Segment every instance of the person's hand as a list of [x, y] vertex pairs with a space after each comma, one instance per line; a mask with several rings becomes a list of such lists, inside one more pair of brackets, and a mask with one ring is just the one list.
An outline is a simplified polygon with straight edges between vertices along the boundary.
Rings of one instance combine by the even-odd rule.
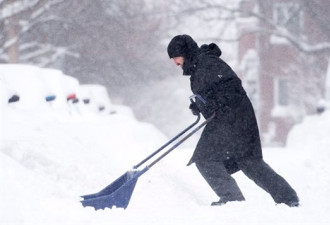
[[193, 115], [199, 115], [200, 111], [196, 103], [194, 102], [190, 104], [189, 108], [191, 111]]

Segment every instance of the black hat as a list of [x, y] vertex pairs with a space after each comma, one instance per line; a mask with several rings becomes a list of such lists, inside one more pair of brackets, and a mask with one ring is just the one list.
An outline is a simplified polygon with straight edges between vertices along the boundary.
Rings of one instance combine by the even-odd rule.
[[170, 42], [167, 49], [169, 57], [172, 58], [180, 56], [187, 58], [191, 58], [198, 50], [199, 48], [197, 44], [189, 35], [184, 34], [182, 35], [178, 35], [173, 38]]

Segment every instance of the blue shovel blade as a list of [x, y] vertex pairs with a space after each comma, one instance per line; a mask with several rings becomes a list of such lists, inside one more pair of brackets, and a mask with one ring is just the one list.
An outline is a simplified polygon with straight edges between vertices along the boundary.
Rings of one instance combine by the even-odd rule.
[[147, 166], [146, 168], [140, 171], [129, 171], [124, 174], [112, 183], [98, 193], [88, 195], [80, 196], [85, 199], [81, 201], [81, 202], [84, 207], [89, 206], [94, 207], [95, 210], [102, 209], [107, 208], [105, 207], [112, 208], [114, 205], [118, 208], [122, 208], [126, 209], [128, 205], [135, 187], [138, 177], [140, 176], [148, 170]]

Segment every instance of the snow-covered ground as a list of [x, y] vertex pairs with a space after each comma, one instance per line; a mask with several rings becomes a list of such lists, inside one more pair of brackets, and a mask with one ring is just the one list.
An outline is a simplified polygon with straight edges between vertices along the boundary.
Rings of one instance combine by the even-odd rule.
[[[84, 208], [80, 203], [81, 195], [97, 192], [113, 181], [150, 153], [166, 142], [167, 138], [152, 125], [137, 121], [128, 107], [112, 105], [104, 89], [97, 85], [80, 86], [78, 81], [55, 70], [48, 70], [25, 66], [0, 65], [1, 110], [0, 191], [0, 225], [16, 225], [20, 224], [37, 225], [52, 224], [56, 225], [145, 224], [161, 225], [206, 224], [330, 224], [330, 163], [330, 111], [321, 115], [308, 117], [291, 131], [287, 148], [264, 148], [264, 159], [295, 188], [301, 200], [301, 206], [297, 208], [290, 208], [285, 205], [275, 205], [270, 196], [239, 172], [234, 175], [246, 198], [245, 202], [233, 203], [218, 207], [211, 207], [209, 203], [218, 199], [202, 178], [194, 166], [185, 167], [194, 149], [185, 147], [177, 149], [139, 178], [127, 210], [117, 208], [95, 211], [90, 207]], [[65, 98], [75, 93], [80, 102], [75, 104]], [[8, 104], [8, 99], [15, 94], [20, 95], [20, 101]], [[57, 96], [53, 102], [45, 102], [45, 96]], [[193, 122], [195, 117], [187, 118], [187, 125]], [[87, 98], [91, 100], [88, 105], [82, 101]]]

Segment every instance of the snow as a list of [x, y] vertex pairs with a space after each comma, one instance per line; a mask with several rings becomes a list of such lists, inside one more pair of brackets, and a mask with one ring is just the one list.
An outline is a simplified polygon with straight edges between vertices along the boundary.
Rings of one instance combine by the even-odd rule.
[[[245, 202], [232, 203], [218, 207], [211, 207], [210, 203], [218, 199], [200, 175], [195, 166], [185, 167], [194, 149], [184, 147], [178, 148], [140, 177], [127, 210], [117, 208], [95, 211], [90, 207], [84, 208], [80, 203], [81, 195], [94, 193], [99, 191], [167, 141], [167, 138], [152, 125], [137, 121], [130, 109], [124, 106], [112, 105], [102, 86], [96, 85], [83, 86], [75, 79], [59, 71], [19, 65], [0, 65], [1, 99], [0, 200], [0, 224], [7, 225], [30, 224], [78, 225], [101, 224], [151, 224], [155, 225], [170, 224], [245, 224], [329, 224], [330, 166], [328, 162], [330, 158], [330, 141], [328, 137], [330, 130], [330, 112], [326, 111], [321, 115], [306, 117], [302, 123], [294, 127], [290, 133], [287, 148], [264, 148], [264, 159], [295, 188], [301, 200], [301, 206], [297, 208], [290, 208], [282, 204], [276, 205], [268, 194], [259, 188], [239, 171], [234, 175], [246, 198]], [[66, 95], [76, 92], [78, 98], [89, 96], [92, 102], [106, 104], [108, 111], [98, 111], [91, 105], [86, 105], [80, 100], [76, 105], [66, 101]], [[8, 98], [13, 94], [20, 94], [20, 101], [8, 104]], [[44, 98], [50, 94], [56, 94], [57, 98], [53, 103], [46, 102]], [[187, 125], [193, 122], [195, 117], [187, 118]]]

